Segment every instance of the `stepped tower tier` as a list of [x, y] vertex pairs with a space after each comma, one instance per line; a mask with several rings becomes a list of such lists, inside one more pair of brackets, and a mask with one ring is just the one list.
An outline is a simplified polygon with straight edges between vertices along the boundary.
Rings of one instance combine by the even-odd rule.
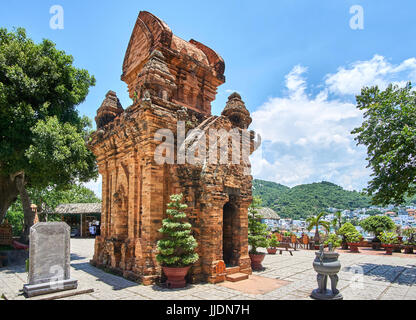
[[128, 86], [129, 94], [132, 99], [142, 98], [146, 90], [150, 88], [150, 94], [184, 106], [188, 108], [207, 115], [211, 115], [211, 102], [215, 99], [217, 88], [225, 82], [224, 72], [225, 68], [224, 60], [214, 51], [203, 44], [192, 39], [188, 42], [174, 35], [166, 23], [148, 12], [142, 11], [138, 17], [124, 59], [122, 79]]

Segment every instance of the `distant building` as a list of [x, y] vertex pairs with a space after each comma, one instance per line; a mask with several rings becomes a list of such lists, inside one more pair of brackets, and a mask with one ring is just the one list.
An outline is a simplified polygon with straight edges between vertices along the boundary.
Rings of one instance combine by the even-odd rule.
[[414, 209], [407, 209], [406, 211], [409, 216], [414, 217], [416, 216], [416, 210]]
[[278, 229], [280, 225], [279, 223], [280, 217], [273, 209], [265, 207], [258, 209], [259, 214], [262, 218], [262, 223], [266, 224], [270, 230], [274, 230]]
[[[61, 219], [69, 225], [71, 229], [71, 236], [84, 238], [85, 237], [93, 237], [100, 234], [101, 221], [101, 217], [102, 203], [84, 203], [82, 204], [62, 204], [57, 207], [54, 213], [61, 215]], [[91, 231], [95, 231], [95, 234], [92, 234]]]
[[384, 214], [387, 216], [394, 217], [398, 214], [395, 212], [391, 211], [388, 211]]

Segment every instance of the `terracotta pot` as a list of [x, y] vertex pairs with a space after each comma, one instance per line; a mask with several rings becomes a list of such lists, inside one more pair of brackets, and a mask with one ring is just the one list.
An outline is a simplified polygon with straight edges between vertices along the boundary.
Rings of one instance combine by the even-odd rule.
[[167, 281], [166, 283], [168, 288], [173, 289], [178, 288], [182, 288], [186, 287], [186, 280], [185, 278], [190, 268], [190, 266], [186, 267], [178, 268], [172, 267], [162, 267], [164, 273], [167, 277]]
[[251, 264], [252, 270], [257, 271], [261, 271], [263, 270], [262, 261], [263, 261], [265, 257], [265, 253], [253, 254], [250, 253], [249, 255], [251, 260]]
[[372, 245], [372, 249], [375, 250], [379, 250], [381, 247], [381, 243], [379, 242], [373, 242]]
[[402, 246], [399, 244], [393, 244], [393, 252], [400, 253], [401, 253]]
[[386, 255], [392, 255], [393, 247], [393, 245], [391, 244], [383, 244], [383, 248], [384, 247], [386, 251]]
[[277, 251], [277, 248], [267, 248], [268, 255], [269, 254], [275, 255]]
[[349, 249], [350, 247], [350, 252], [357, 253], [359, 253], [359, 249], [358, 249], [360, 244], [359, 242], [357, 243], [348, 243]]

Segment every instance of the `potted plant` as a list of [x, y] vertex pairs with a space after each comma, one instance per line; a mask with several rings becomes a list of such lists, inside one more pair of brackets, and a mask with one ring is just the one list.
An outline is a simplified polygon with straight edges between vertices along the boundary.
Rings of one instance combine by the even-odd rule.
[[348, 243], [346, 238], [346, 234], [348, 233], [352, 233], [357, 232], [356, 228], [349, 222], [346, 222], [348, 223], [345, 223], [338, 229], [337, 234], [341, 236], [342, 237], [342, 241], [341, 243], [342, 249], [347, 250], [348, 248]]
[[346, 234], [346, 239], [351, 252], [355, 253], [359, 253], [359, 247], [362, 236], [358, 231], [354, 231], [356, 232], [350, 232]]
[[167, 286], [170, 288], [182, 288], [186, 286], [186, 282], [185, 278], [190, 268], [199, 258], [195, 250], [197, 246], [197, 242], [192, 235], [192, 227], [190, 223], [186, 222], [187, 215], [184, 211], [188, 206], [182, 203], [183, 194], [172, 195], [166, 211], [168, 218], [163, 221], [162, 228], [158, 231], [164, 236], [162, 240], [158, 241], [157, 245], [159, 252], [157, 256], [157, 260], [162, 266], [163, 271], [167, 278]]
[[383, 246], [386, 250], [386, 254], [388, 255], [392, 255], [393, 248], [393, 244], [398, 243], [397, 236], [395, 233], [391, 232], [384, 232], [379, 235], [379, 239], [380, 239]]
[[363, 220], [360, 224], [361, 226], [365, 231], [373, 233], [375, 236], [372, 242], [372, 247], [376, 250], [380, 248], [381, 246], [381, 242], [379, 238], [380, 234], [385, 231], [390, 231], [394, 230], [395, 226], [395, 224], [391, 218], [387, 216], [372, 216], [368, 218]]
[[408, 254], [413, 253], [413, 248], [415, 244], [415, 242], [416, 228], [406, 228], [408, 229], [404, 229], [403, 233], [406, 238], [407, 239], [403, 242], [404, 246], [404, 252]]
[[330, 233], [328, 237], [324, 244], [328, 246], [331, 245], [333, 246], [331, 247], [335, 249], [341, 245], [341, 240], [337, 234], [333, 233]]
[[251, 261], [251, 266], [253, 270], [258, 271], [263, 270], [262, 262], [265, 258], [265, 254], [257, 251], [258, 248], [268, 248], [268, 238], [267, 240], [268, 233], [266, 224], [261, 223], [261, 217], [258, 213], [258, 209], [260, 206], [261, 200], [255, 197], [252, 203], [249, 208], [248, 219], [248, 242], [251, 248], [249, 254]]
[[268, 242], [268, 246], [267, 250], [269, 254], [276, 254], [277, 250], [278, 245], [279, 247], [280, 242], [278, 240], [276, 235], [274, 234], [272, 234]]
[[316, 216], [311, 216], [306, 219], [306, 220], [307, 225], [308, 223], [307, 230], [310, 231], [314, 228], [315, 228], [315, 234], [314, 238], [315, 244], [315, 250], [319, 249], [319, 245], [321, 242], [321, 240], [319, 232], [319, 227], [321, 226], [328, 230], [330, 229], [330, 223], [321, 219], [327, 214], [325, 212], [321, 212]]

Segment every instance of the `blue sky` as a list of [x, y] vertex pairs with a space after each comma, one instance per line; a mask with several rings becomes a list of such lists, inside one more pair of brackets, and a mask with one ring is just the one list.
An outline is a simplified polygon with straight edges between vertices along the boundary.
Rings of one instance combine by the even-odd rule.
[[[416, 79], [416, 52], [414, 12], [416, 12], [416, 2], [411, 0], [394, 1], [386, 0], [333, 0], [213, 1], [129, 1], [62, 0], [10, 1], [1, 0], [3, 4], [0, 14], [0, 26], [10, 29], [18, 26], [26, 28], [30, 37], [37, 41], [47, 38], [55, 42], [59, 48], [74, 56], [76, 66], [87, 70], [96, 77], [97, 83], [79, 109], [81, 113], [93, 118], [106, 93], [110, 89], [116, 91], [124, 108], [131, 104], [126, 86], [120, 79], [122, 63], [127, 45], [139, 11], [150, 11], [168, 24], [175, 34], [186, 40], [193, 38], [215, 49], [225, 59], [227, 83], [219, 88], [217, 99], [213, 104], [213, 114], [220, 114], [231, 91], [239, 91], [253, 115], [253, 128], [262, 134], [264, 143], [261, 154], [253, 158], [254, 177], [270, 180], [291, 186], [324, 180], [336, 183], [346, 188], [360, 190], [366, 186], [370, 172], [366, 167], [365, 149], [356, 146], [350, 131], [361, 123], [361, 113], [354, 108], [355, 96], [362, 86], [376, 84], [383, 86], [390, 82], [401, 82]], [[64, 30], [52, 30], [49, 25], [50, 16], [49, 10], [52, 5], [61, 5], [64, 10]], [[353, 30], [350, 26], [350, 8], [354, 5], [361, 5], [364, 11], [364, 30]], [[99, 194], [99, 182], [89, 185]]]

